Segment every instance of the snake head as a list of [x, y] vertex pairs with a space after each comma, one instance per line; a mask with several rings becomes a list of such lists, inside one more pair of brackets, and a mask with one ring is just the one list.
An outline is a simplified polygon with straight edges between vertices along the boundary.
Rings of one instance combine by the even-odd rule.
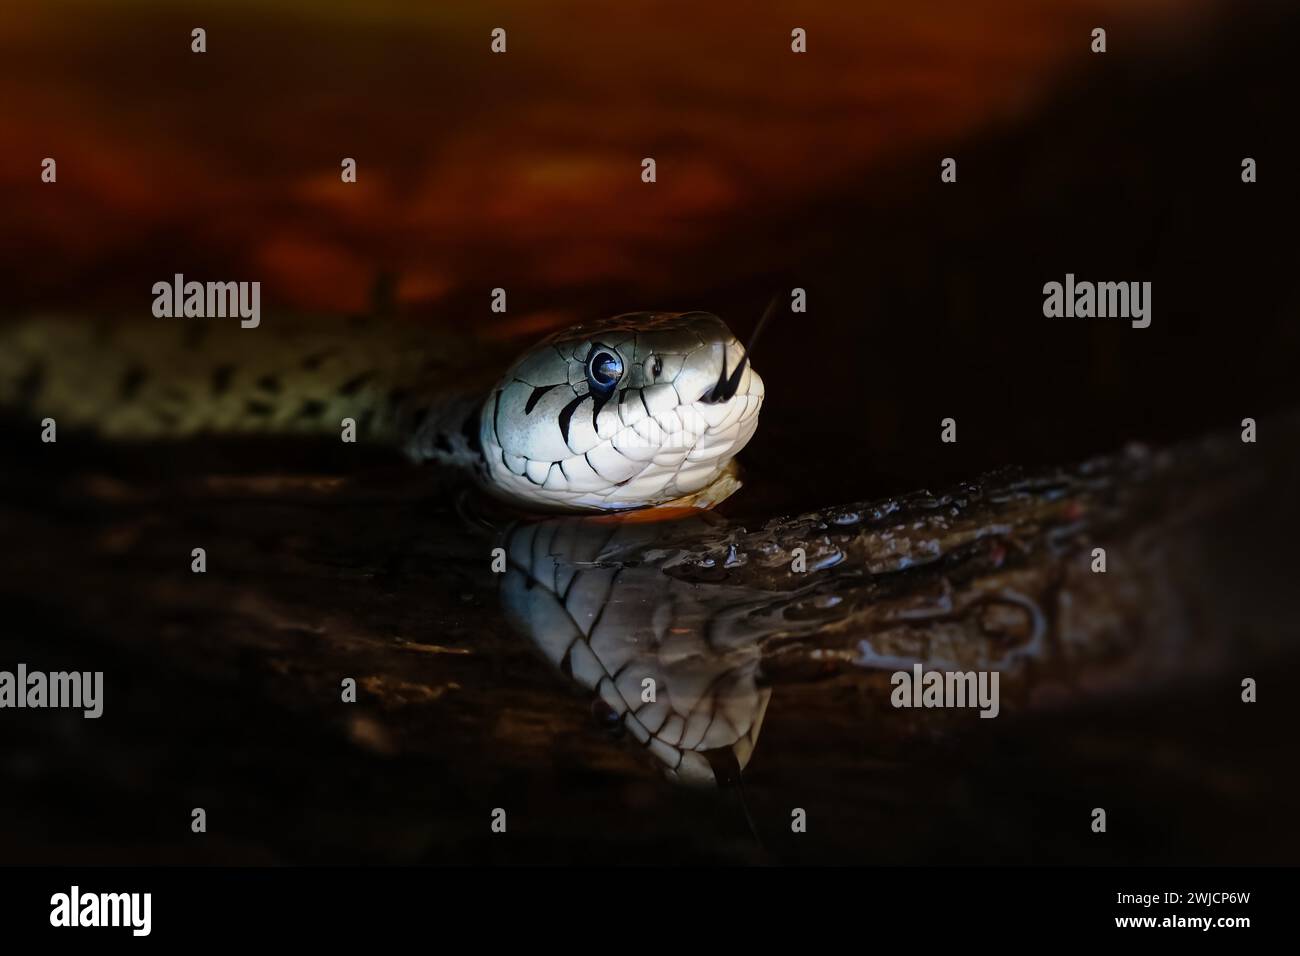
[[569, 328], [544, 340], [516, 361], [486, 400], [479, 424], [490, 492], [530, 511], [616, 511], [668, 505], [698, 496], [718, 480], [755, 431], [765, 389], [744, 348], [719, 317], [705, 312], [682, 313], [634, 313]]

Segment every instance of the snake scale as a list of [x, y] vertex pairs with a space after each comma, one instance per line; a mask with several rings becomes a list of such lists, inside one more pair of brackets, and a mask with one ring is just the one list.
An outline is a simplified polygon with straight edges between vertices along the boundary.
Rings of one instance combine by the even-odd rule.
[[[574, 515], [519, 521], [496, 531], [510, 563], [498, 586], [505, 617], [589, 702], [599, 726], [644, 750], [672, 781], [729, 785], [748, 769], [771, 704], [797, 722], [802, 707], [820, 721], [838, 712], [811, 678], [853, 682], [853, 699], [888, 693], [888, 673], [912, 665], [1001, 671], [1009, 714], [1082, 690], [1152, 684], [1239, 659], [1248, 636], [1263, 654], [1286, 613], [1285, 590], [1270, 586], [1276, 565], [1266, 547], [1238, 545], [1229, 569], [1221, 554], [1263, 517], [1278, 542], [1294, 538], [1294, 509], [1268, 511], [1295, 484], [1294, 419], [1270, 424], [1279, 440], [1254, 449], [1229, 434], [1157, 452], [1134, 449], [1071, 469], [989, 475], [942, 495], [924, 493], [797, 514], [753, 532], [697, 509], [689, 520], [655, 523], [594, 521]], [[743, 349], [718, 318], [700, 313], [641, 313], [562, 330], [509, 365], [481, 342], [449, 331], [362, 321], [272, 320], [253, 332], [211, 323], [19, 322], [0, 327], [0, 402], [6, 409], [117, 440], [153, 441], [227, 434], [337, 438], [341, 418], [355, 418], [359, 439], [470, 468], [490, 491], [528, 511], [596, 511], [718, 501], [736, 487], [730, 461], [754, 432], [764, 387]], [[145, 630], [155, 607], [177, 599], [208, 609], [206, 590], [172, 589], [125, 610]], [[26, 594], [48, 586], [26, 553], [6, 570], [10, 586]], [[347, 545], [370, 534], [378, 551], [391, 547], [392, 528], [354, 519]], [[41, 539], [49, 529], [19, 506], [20, 539]], [[246, 575], [281, 557], [253, 549], [237, 563]], [[119, 572], [115, 552], [85, 573], [98, 581]], [[869, 711], [885, 737], [896, 727], [887, 703]], [[1119, 573], [1092, 573], [1092, 553], [1100, 544]], [[1232, 587], [1204, 590], [1202, 582], [1230, 570]], [[312, 619], [323, 596], [313, 588], [311, 604], [292, 616]], [[410, 502], [396, 504], [398, 524], [416, 515]], [[791, 573], [796, 549], [803, 549], [807, 574]], [[130, 593], [167, 584], [131, 579]], [[37, 439], [26, 424], [16, 448]], [[655, 681], [657, 696], [644, 699], [645, 680]]]
[[[77, 321], [43, 317], [0, 327], [0, 407], [23, 420], [42, 420], [112, 441], [143, 442], [237, 436], [338, 438], [345, 422], [353, 423], [357, 441], [400, 448], [412, 459], [454, 465], [472, 473], [486, 492], [524, 512], [596, 513], [662, 508], [667, 517], [710, 507], [739, 488], [732, 460], [754, 433], [765, 390], [745, 348], [715, 314], [644, 312], [576, 325], [551, 335], [517, 358], [490, 388], [481, 374], [493, 357], [470, 337], [390, 321], [287, 318], [263, 324], [255, 332], [206, 322]], [[615, 573], [586, 565], [611, 539], [643, 541], [651, 526], [588, 525], [520, 522], [507, 532], [510, 560], [502, 595], [507, 617], [567, 676], [582, 682], [601, 712], [652, 753], [670, 778], [693, 784], [735, 779], [753, 751], [768, 692], [753, 683], [758, 656], [747, 638], [719, 645], [695, 632], [710, 612], [655, 566]], [[637, 684], [649, 676], [661, 684], [660, 695], [648, 707], [615, 689], [614, 680]], [[567, 527], [550, 552], [530, 545]], [[657, 608], [642, 628], [646, 605]]]
[[710, 507], [739, 487], [731, 461], [754, 434], [764, 393], [762, 380], [749, 363], [747, 351], [717, 316], [703, 312], [642, 312], [581, 324], [553, 334], [524, 353], [484, 395], [464, 386], [479, 373], [472, 341], [408, 324], [290, 320], [269, 323], [272, 334], [217, 325], [208, 320], [88, 323], [47, 318], [7, 324], [0, 333], [0, 403], [6, 410], [113, 439], [153, 441], [211, 435], [339, 434], [344, 419], [355, 421], [357, 441], [401, 447], [411, 459], [463, 466], [493, 495], [528, 512], [607, 512], [670, 506]]

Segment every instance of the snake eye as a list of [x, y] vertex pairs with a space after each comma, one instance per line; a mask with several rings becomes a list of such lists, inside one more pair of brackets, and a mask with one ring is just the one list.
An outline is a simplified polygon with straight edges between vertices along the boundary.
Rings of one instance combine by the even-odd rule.
[[621, 358], [611, 350], [602, 346], [593, 346], [586, 364], [586, 374], [591, 391], [607, 396], [614, 388], [623, 375], [624, 367]]

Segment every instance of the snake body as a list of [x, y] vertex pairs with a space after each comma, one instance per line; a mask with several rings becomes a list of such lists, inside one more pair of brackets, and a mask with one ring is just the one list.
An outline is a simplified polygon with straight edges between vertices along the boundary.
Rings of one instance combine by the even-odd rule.
[[417, 461], [437, 461], [471, 470], [489, 493], [527, 511], [603, 512], [676, 505], [710, 506], [738, 487], [730, 462], [755, 432], [764, 386], [742, 346], [716, 315], [693, 313], [632, 313], [572, 327], [551, 336], [522, 354], [484, 398], [480, 350], [468, 337], [406, 325], [275, 319], [251, 332], [205, 320], [91, 323], [44, 318], [0, 326], [0, 408], [106, 438], [148, 441], [218, 435], [338, 435], [344, 419], [354, 422], [357, 441], [399, 447]]

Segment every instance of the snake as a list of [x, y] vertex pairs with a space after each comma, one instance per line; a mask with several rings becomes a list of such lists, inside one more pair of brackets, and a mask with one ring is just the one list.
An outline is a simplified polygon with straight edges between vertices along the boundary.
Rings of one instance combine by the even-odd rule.
[[436, 462], [465, 469], [493, 497], [526, 513], [596, 513], [712, 507], [740, 487], [734, 458], [754, 434], [764, 396], [764, 383], [749, 359], [749, 352], [715, 313], [633, 312], [580, 323], [551, 334], [518, 357], [486, 392], [465, 392], [464, 383], [476, 376], [477, 344], [453, 331], [432, 333], [411, 322], [392, 328], [371, 320], [284, 319], [252, 331], [217, 324], [217, 320], [80, 321], [41, 316], [0, 326], [0, 409], [102, 438], [141, 441], [240, 435], [342, 434], [341, 423], [353, 422], [356, 442], [397, 447], [415, 462]]
[[500, 589], [507, 624], [530, 641], [545, 660], [589, 699], [591, 714], [600, 730], [649, 755], [652, 763], [673, 783], [693, 787], [728, 787], [737, 783], [754, 753], [772, 692], [762, 673], [761, 640], [788, 624], [765, 616], [775, 596], [756, 588], [714, 583], [702, 586], [667, 572], [665, 565], [680, 556], [679, 546], [697, 543], [710, 527], [698, 524], [703, 515], [688, 515], [672, 523], [605, 522], [570, 516], [518, 522], [503, 535], [509, 564]]
[[[561, 330], [493, 374], [490, 349], [472, 337], [374, 321], [276, 320], [274, 337], [202, 323], [165, 324], [37, 320], [0, 325], [0, 407], [114, 440], [149, 441], [222, 435], [338, 435], [340, 419], [355, 420], [361, 440], [402, 449], [414, 461], [443, 461], [469, 468], [488, 492], [524, 512], [500, 534], [509, 562], [499, 587], [505, 618], [589, 703], [598, 725], [640, 749], [676, 784], [728, 787], [748, 772], [777, 687], [804, 703], [824, 695], [799, 683], [834, 671], [880, 675], [918, 662], [942, 669], [996, 669], [1028, 699], [1040, 684], [1052, 700], [1067, 685], [1125, 684], [1242, 652], [1223, 620], [1250, 605], [1261, 622], [1285, 614], [1268, 572], [1240, 575], [1259, 601], [1188, 605], [1220, 551], [1216, 528], [1237, 525], [1242, 502], [1284, 500], [1294, 442], [1277, 442], [1274, 460], [1244, 457], [1235, 435], [1153, 455], [1131, 453], [1031, 476], [1010, 469], [937, 495], [926, 491], [775, 519], [752, 533], [706, 510], [738, 487], [734, 459], [754, 433], [764, 390], [749, 353], [717, 315], [690, 313], [631, 313]], [[665, 522], [608, 521], [603, 513], [665, 508], [685, 501], [694, 512]], [[1088, 557], [1100, 539], [1124, 575], [1094, 574]], [[807, 576], [791, 574], [794, 549], [806, 549]], [[865, 680], [862, 691], [888, 695], [888, 682]], [[39, 449], [28, 429], [19, 445], [26, 456]]]
[[[582, 518], [537, 520], [537, 515], [611, 513], [660, 509], [673, 518], [712, 507], [739, 488], [734, 459], [755, 432], [765, 388], [744, 347], [718, 315], [696, 311], [629, 313], [577, 324], [551, 334], [517, 357], [486, 392], [474, 386], [481, 350], [471, 338], [370, 320], [283, 319], [270, 335], [208, 325], [36, 318], [0, 326], [0, 408], [22, 419], [36, 419], [112, 441], [143, 442], [237, 436], [337, 435], [351, 421], [359, 441], [399, 448], [413, 462], [436, 462], [464, 469], [491, 496], [525, 514], [508, 534], [509, 567], [500, 590], [507, 620], [568, 678], [581, 681], [606, 729], [625, 732], [656, 758], [666, 777], [696, 786], [735, 781], [753, 751], [769, 692], [754, 682], [758, 660], [750, 634], [719, 642], [698, 629], [709, 614], [698, 607], [691, 589], [652, 566], [618, 571], [618, 588], [601, 588], [610, 573], [589, 563], [614, 542], [647, 544], [648, 525], [554, 524]], [[648, 707], [618, 681], [640, 684], [648, 675], [659, 685]]]

